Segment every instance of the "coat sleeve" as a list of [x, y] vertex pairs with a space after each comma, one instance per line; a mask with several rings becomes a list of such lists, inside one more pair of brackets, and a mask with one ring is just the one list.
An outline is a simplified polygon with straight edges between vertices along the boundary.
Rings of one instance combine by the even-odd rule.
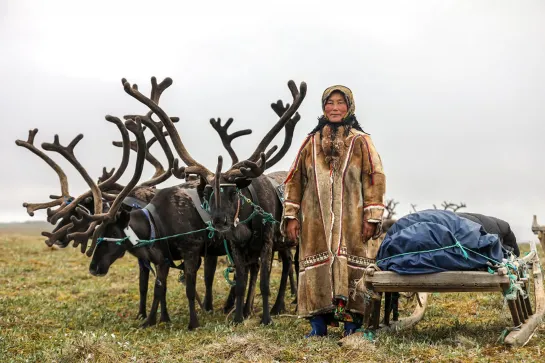
[[373, 223], [381, 223], [385, 207], [384, 204], [385, 186], [386, 182], [381, 159], [371, 139], [367, 134], [362, 137], [362, 169], [364, 206], [364, 220]]
[[288, 175], [284, 183], [285, 189], [283, 211], [282, 219], [280, 228], [283, 235], [285, 236], [286, 223], [288, 219], [295, 219], [299, 220], [299, 215], [303, 194], [307, 180], [305, 162], [308, 152], [309, 138], [307, 138], [301, 147], [294, 162], [289, 170]]

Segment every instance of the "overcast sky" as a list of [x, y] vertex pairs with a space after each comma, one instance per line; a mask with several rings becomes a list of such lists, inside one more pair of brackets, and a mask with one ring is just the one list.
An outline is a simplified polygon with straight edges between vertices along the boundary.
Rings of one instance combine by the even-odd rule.
[[[14, 144], [15, 139], [26, 139], [29, 128], [40, 128], [36, 142], [51, 141], [56, 132], [66, 144], [81, 131], [85, 136], [76, 149], [76, 154], [95, 179], [103, 166], [115, 167], [122, 153], [110, 143], [119, 136], [116, 127], [105, 121], [103, 116], [145, 112], [145, 108], [123, 91], [120, 80], [124, 76], [148, 94], [150, 76], [173, 77], [174, 84], [163, 96], [161, 105], [172, 116], [180, 116], [179, 130], [186, 147], [197, 160], [213, 169], [219, 153], [227, 156], [208, 121], [212, 117], [235, 118], [233, 129], [252, 128], [255, 133], [233, 143], [240, 157], [248, 156], [277, 118], [268, 105], [279, 98], [290, 102], [287, 80], [308, 83], [308, 95], [300, 109], [301, 117], [290, 152], [274, 169], [286, 171], [306, 133], [312, 129], [321, 113], [320, 96], [325, 87], [338, 83], [350, 87], [355, 94], [357, 116], [381, 153], [387, 178], [387, 197], [399, 200], [398, 215], [407, 214], [412, 202], [421, 210], [446, 200], [467, 203], [469, 211], [493, 215], [510, 222], [520, 241], [534, 239], [530, 227], [533, 213], [545, 223], [545, 121], [545, 1], [529, 1], [307, 1], [95, 1], [91, 2], [4, 0], [0, 2], [0, 110], [1, 114], [0, 151], [2, 165], [0, 221], [28, 220], [22, 202], [46, 201], [48, 195], [60, 192], [56, 174], [40, 159]], [[72, 195], [87, 190], [82, 178], [56, 154], [54, 156], [68, 173]], [[152, 175], [153, 169], [146, 166], [145, 175]], [[45, 218], [45, 212], [39, 212], [35, 218]]]

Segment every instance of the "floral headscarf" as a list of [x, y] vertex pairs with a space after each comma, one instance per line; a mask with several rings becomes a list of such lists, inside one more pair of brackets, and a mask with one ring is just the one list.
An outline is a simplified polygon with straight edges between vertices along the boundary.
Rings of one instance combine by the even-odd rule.
[[[324, 112], [325, 110], [325, 106], [329, 98], [333, 92], [339, 92], [343, 94], [348, 107], [347, 113], [343, 119], [345, 119], [355, 114], [355, 104], [352, 92], [349, 88], [341, 85], [335, 85], [330, 87], [329, 87], [323, 92], [322, 99], [322, 108]], [[324, 114], [325, 117], [325, 112]]]

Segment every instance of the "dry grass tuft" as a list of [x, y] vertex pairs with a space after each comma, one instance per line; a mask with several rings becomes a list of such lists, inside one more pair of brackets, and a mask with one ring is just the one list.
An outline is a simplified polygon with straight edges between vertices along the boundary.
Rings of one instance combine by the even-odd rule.
[[99, 337], [86, 334], [79, 337], [67, 339], [59, 352], [50, 353], [47, 359], [50, 361], [60, 363], [84, 362], [111, 363], [118, 363], [124, 359], [123, 355], [118, 352], [113, 344], [102, 337]]

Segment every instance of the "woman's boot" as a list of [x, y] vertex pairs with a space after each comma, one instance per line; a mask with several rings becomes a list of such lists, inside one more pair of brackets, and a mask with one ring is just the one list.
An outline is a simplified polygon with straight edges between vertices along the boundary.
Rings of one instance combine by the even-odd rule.
[[310, 333], [306, 335], [307, 339], [308, 337], [319, 336], [326, 336], [327, 334], [327, 326], [325, 317], [322, 315], [317, 315], [310, 318], [309, 321], [312, 329]]

